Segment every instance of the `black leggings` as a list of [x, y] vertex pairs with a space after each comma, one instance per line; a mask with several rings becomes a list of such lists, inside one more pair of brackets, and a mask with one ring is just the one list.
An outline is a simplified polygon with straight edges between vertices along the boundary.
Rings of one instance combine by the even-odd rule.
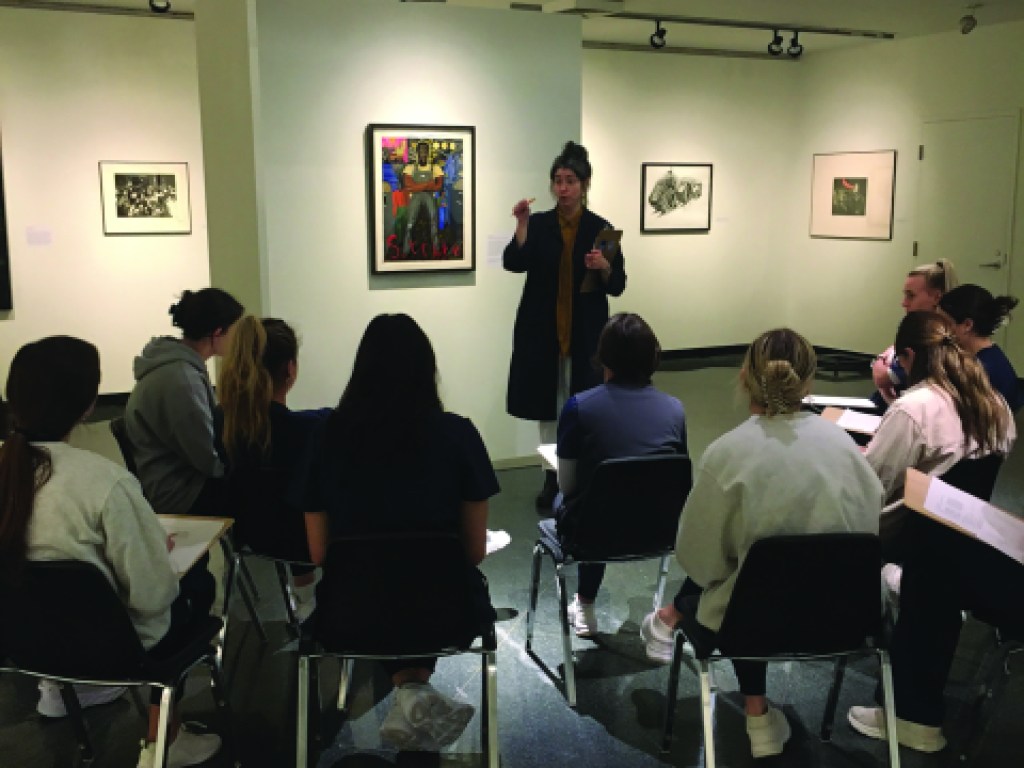
[[[738, 680], [741, 693], [746, 696], [766, 696], [767, 663], [763, 662], [736, 660], [731, 661]], [[673, 601], [674, 607], [685, 616], [695, 618], [703, 588], [687, 577]], [[691, 639], [702, 645], [717, 647], [717, 633], [694, 621], [693, 630], [698, 636]]]

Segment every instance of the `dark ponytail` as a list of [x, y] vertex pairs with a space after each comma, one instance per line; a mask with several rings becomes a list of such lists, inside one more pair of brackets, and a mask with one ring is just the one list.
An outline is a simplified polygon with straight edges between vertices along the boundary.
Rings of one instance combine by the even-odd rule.
[[1018, 299], [1008, 296], [993, 297], [991, 293], [983, 287], [972, 284], [964, 284], [943, 295], [938, 306], [958, 324], [962, 324], [968, 319], [972, 320], [972, 333], [982, 338], [990, 338], [1003, 322], [1007, 320], [1011, 311], [1016, 307]]
[[95, 347], [86, 341], [59, 335], [22, 346], [11, 363], [6, 387], [11, 433], [0, 449], [0, 579], [9, 583], [17, 578], [24, 562], [27, 549], [27, 531], [36, 493], [52, 476], [52, 462], [48, 451], [32, 442], [56, 442], [64, 439], [95, 402], [100, 379], [99, 355]]

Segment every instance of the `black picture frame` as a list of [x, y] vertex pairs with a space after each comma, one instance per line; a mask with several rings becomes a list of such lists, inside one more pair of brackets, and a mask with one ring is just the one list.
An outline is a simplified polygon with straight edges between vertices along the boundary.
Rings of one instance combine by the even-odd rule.
[[[476, 269], [475, 226], [475, 126], [393, 124], [368, 124], [366, 131], [366, 171], [370, 270], [374, 275], [426, 272], [468, 272]], [[410, 190], [405, 181], [407, 175], [414, 186], [436, 184], [438, 188]], [[420, 146], [426, 144], [426, 163], [420, 164]], [[403, 173], [411, 167], [413, 176]], [[414, 174], [421, 174], [424, 178], [417, 180]]]
[[713, 165], [709, 163], [688, 163], [647, 162], [642, 164], [641, 195], [641, 234], [672, 234], [705, 233], [710, 232], [713, 185]]
[[7, 222], [3, 168], [2, 146], [0, 146], [0, 312], [13, 310], [13, 301], [10, 266], [10, 255], [7, 231]]

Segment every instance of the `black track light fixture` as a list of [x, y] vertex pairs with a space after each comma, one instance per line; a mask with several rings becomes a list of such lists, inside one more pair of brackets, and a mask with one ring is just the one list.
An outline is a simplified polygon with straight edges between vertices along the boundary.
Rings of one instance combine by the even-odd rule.
[[660, 20], [655, 20], [655, 31], [650, 37], [650, 44], [653, 49], [661, 49], [665, 47], [666, 43], [666, 36], [667, 30], [662, 25]]
[[786, 53], [793, 58], [798, 58], [802, 55], [804, 48], [799, 42], [798, 36], [799, 32], [795, 29]]
[[773, 32], [773, 37], [767, 48], [768, 52], [773, 56], [777, 56], [781, 55], [783, 48], [783, 37], [778, 29], [774, 29]]

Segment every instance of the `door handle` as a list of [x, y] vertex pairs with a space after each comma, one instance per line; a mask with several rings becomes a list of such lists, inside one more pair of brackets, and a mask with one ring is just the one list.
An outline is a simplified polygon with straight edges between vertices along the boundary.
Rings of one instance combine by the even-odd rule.
[[998, 270], [1002, 268], [1002, 261], [992, 261], [994, 262], [980, 263], [978, 265], [979, 267]]

